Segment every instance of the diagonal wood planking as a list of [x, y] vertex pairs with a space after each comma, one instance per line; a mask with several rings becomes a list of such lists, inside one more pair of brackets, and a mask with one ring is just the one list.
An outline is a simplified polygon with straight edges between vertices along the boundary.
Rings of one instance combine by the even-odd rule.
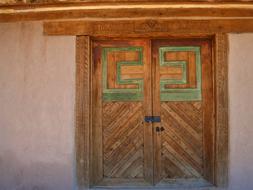
[[139, 178], [143, 177], [143, 165], [144, 161], [143, 150], [144, 145], [143, 132], [143, 126], [142, 121], [143, 117], [143, 107], [141, 102], [104, 102], [103, 105], [103, 151], [104, 173], [104, 177], [115, 178]]
[[196, 178], [200, 178], [203, 174], [203, 147], [202, 112], [201, 102], [161, 102], [161, 109], [162, 123], [165, 129], [165, 130], [162, 134], [162, 150], [163, 178]]

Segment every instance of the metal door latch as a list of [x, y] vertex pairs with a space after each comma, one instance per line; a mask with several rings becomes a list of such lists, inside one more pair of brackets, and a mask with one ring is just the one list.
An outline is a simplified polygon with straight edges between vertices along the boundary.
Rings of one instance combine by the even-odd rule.
[[163, 126], [159, 127], [158, 126], [154, 129], [156, 129], [156, 132], [163, 132], [165, 130]]
[[161, 122], [161, 120], [160, 116], [145, 116], [145, 117], [144, 121], [149, 123], [153, 122], [151, 123], [157, 122]]

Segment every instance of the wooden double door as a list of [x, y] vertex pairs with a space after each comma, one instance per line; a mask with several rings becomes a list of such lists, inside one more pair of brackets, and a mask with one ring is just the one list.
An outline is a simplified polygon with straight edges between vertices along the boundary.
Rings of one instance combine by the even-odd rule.
[[203, 186], [214, 183], [214, 168], [214, 112], [212, 52], [212, 43], [207, 39], [133, 39], [121, 40], [94, 40], [92, 44], [92, 117], [92, 151], [91, 155], [92, 165], [92, 185], [97, 186], [161, 186], [170, 187], [183, 186], [188, 187]]

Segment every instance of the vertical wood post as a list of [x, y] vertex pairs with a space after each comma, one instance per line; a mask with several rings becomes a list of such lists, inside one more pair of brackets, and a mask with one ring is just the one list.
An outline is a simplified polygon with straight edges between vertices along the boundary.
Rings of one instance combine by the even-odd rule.
[[219, 33], [215, 35], [215, 67], [216, 79], [215, 83], [216, 91], [216, 177], [216, 185], [219, 187], [226, 187], [228, 183], [228, 159], [229, 149], [228, 145], [229, 141], [228, 116], [228, 39], [227, 34]]
[[89, 160], [90, 162], [90, 144], [89, 140], [90, 140], [89, 136], [90, 132], [90, 115], [91, 111], [90, 100], [90, 57], [90, 38], [87, 36], [77, 36], [76, 39], [76, 106], [75, 104], [76, 110], [76, 128], [75, 132], [76, 138], [75, 136], [76, 144], [76, 166], [77, 182], [80, 189], [88, 189], [89, 187], [90, 165]]

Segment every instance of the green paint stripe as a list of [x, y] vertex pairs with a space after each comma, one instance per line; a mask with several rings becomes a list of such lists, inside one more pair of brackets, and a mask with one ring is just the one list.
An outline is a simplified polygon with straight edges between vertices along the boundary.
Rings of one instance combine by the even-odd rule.
[[143, 94], [133, 93], [103, 93], [103, 100], [106, 101], [142, 101], [143, 99]]
[[164, 47], [160, 47], [159, 50], [164, 51], [175, 51], [173, 52], [182, 51], [193, 51], [197, 52], [199, 51], [200, 53], [200, 47], [198, 46], [166, 46]]
[[168, 93], [161, 93], [160, 96], [161, 101], [201, 101], [202, 97], [201, 96], [201, 92], [199, 90], [195, 90], [197, 91], [194, 91], [190, 93], [173, 92], [170, 93], [168, 97]]

